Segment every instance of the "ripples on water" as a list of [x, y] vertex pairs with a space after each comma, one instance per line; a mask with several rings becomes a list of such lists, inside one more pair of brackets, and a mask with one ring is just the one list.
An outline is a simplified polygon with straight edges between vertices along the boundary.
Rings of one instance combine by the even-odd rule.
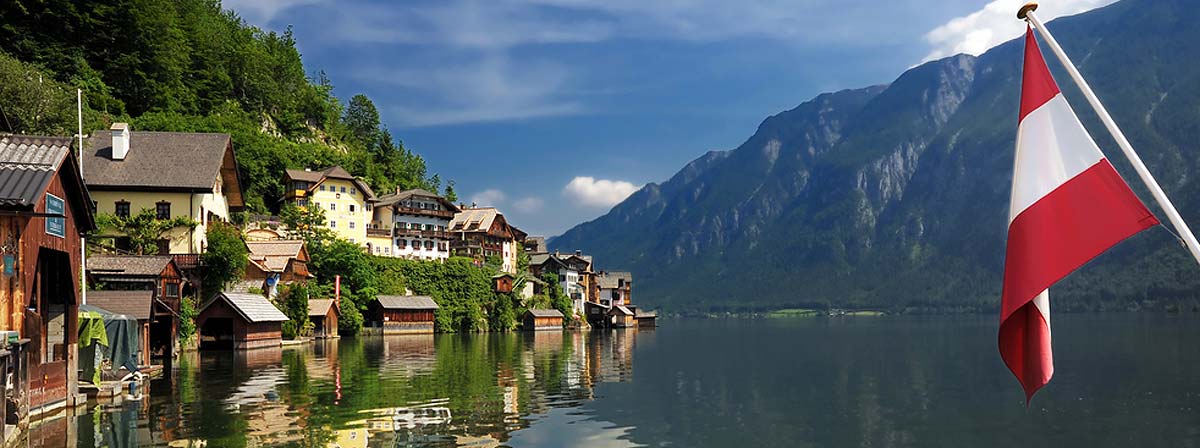
[[665, 327], [650, 331], [420, 336], [350, 339], [285, 349], [193, 354], [181, 359], [169, 377], [152, 382], [148, 397], [45, 423], [31, 431], [29, 446], [189, 447], [296, 446], [386, 447], [869, 446], [1025, 447], [1030, 446], [1200, 446], [1200, 316], [1122, 315], [1056, 316], [1055, 329], [1056, 378], [1026, 409], [1019, 385], [1004, 368], [995, 349], [996, 320], [988, 317], [872, 317], [837, 319], [663, 321]]

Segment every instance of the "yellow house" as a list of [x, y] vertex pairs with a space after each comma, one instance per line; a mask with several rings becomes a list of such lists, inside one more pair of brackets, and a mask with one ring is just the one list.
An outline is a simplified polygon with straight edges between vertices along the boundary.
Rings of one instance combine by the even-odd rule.
[[305, 207], [317, 207], [323, 210], [327, 226], [339, 236], [354, 243], [365, 246], [368, 242], [367, 230], [372, 218], [372, 206], [375, 196], [367, 184], [360, 179], [356, 178], [340, 166], [334, 166], [320, 171], [291, 169], [286, 170], [286, 183], [288, 190], [284, 200]]
[[[134, 132], [124, 123], [115, 123], [109, 131], [95, 131], [86, 142], [83, 160], [84, 177], [98, 214], [129, 216], [146, 209], [153, 210], [160, 219], [168, 219], [183, 216], [193, 219], [198, 225], [191, 229], [181, 227], [168, 232], [159, 245], [159, 253], [180, 254], [202, 253], [207, 245], [205, 228], [212, 221], [228, 221], [231, 211], [239, 211], [244, 205], [230, 134], [215, 133]], [[101, 235], [114, 236], [118, 250], [124, 244], [120, 235]]]

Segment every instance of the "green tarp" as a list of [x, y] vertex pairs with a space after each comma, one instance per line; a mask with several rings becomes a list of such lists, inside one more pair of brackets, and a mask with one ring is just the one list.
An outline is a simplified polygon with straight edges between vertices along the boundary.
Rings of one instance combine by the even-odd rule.
[[[104, 309], [90, 305], [81, 305], [79, 309], [80, 325], [80, 362], [85, 378], [92, 378], [94, 384], [99, 384], [100, 374], [96, 367], [100, 361], [100, 355], [110, 360], [114, 371], [124, 367], [131, 372], [137, 372], [137, 358], [139, 343], [138, 322], [135, 318], [121, 314], [116, 314]], [[98, 334], [99, 330], [95, 323], [95, 316], [99, 316], [102, 322], [103, 334]], [[84, 345], [85, 336], [89, 341], [87, 346]], [[88, 321], [87, 326], [83, 325], [86, 318]], [[91, 360], [90, 366], [86, 364]]]

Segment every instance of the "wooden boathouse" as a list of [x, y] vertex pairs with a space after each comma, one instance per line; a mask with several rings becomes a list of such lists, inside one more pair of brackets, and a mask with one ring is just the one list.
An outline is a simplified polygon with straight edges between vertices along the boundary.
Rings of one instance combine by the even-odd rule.
[[563, 330], [564, 315], [556, 309], [530, 309], [523, 315], [522, 322], [522, 328], [527, 331], [558, 330]]
[[91, 198], [81, 177], [79, 165], [71, 153], [72, 139], [65, 137], [8, 136], [0, 136], [0, 290], [0, 330], [16, 331], [24, 342], [4, 347], [11, 351], [7, 389], [24, 388], [28, 393], [28, 409], [23, 402], [17, 405], [17, 416], [23, 423], [28, 415], [63, 405], [74, 405], [77, 388], [78, 305], [81, 301], [82, 234], [95, 229]]
[[435, 312], [439, 308], [435, 301], [429, 296], [418, 296], [414, 295], [402, 296], [382, 295], [368, 305], [368, 320], [371, 327], [376, 328], [383, 334], [403, 334], [432, 333], [434, 329]]
[[[168, 255], [135, 256], [131, 255], [102, 255], [88, 257], [87, 264], [89, 284], [106, 291], [151, 291], [151, 302], [138, 315], [149, 313], [147, 334], [145, 338], [149, 356], [154, 359], [171, 360], [178, 347], [179, 316], [183, 292], [188, 286], [173, 257]], [[111, 300], [132, 300], [143, 301], [142, 296], [113, 294]], [[93, 292], [89, 292], [89, 304], [116, 312], [90, 300]], [[142, 365], [149, 365], [152, 359], [148, 358]], [[122, 314], [135, 315], [131, 313], [118, 312]]]
[[340, 315], [340, 308], [336, 301], [332, 299], [312, 299], [308, 301], [309, 319], [314, 325], [313, 330], [313, 337], [318, 338], [334, 338], [338, 337], [338, 322]]
[[204, 304], [200, 309], [196, 321], [200, 334], [200, 345], [201, 349], [218, 348], [249, 349], [282, 345], [281, 324], [290, 319], [262, 295], [226, 292], [219, 294]]

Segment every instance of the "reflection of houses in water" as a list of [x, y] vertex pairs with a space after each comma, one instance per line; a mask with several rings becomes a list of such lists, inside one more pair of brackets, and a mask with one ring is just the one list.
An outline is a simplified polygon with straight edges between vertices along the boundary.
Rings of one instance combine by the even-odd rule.
[[591, 376], [595, 382], [624, 382], [632, 380], [633, 346], [637, 331], [617, 330], [605, 332], [592, 332], [588, 334], [589, 340], [588, 347], [589, 365]]
[[416, 335], [390, 335], [379, 338], [368, 338], [363, 342], [370, 345], [377, 344], [382, 344], [382, 369], [392, 374], [398, 373], [403, 376], [409, 377], [433, 373], [436, 367], [436, 355], [434, 343], [435, 336], [431, 334], [418, 334]]
[[364, 448], [368, 447], [369, 435], [365, 428], [353, 428], [334, 431], [334, 441], [328, 444], [326, 448]]

